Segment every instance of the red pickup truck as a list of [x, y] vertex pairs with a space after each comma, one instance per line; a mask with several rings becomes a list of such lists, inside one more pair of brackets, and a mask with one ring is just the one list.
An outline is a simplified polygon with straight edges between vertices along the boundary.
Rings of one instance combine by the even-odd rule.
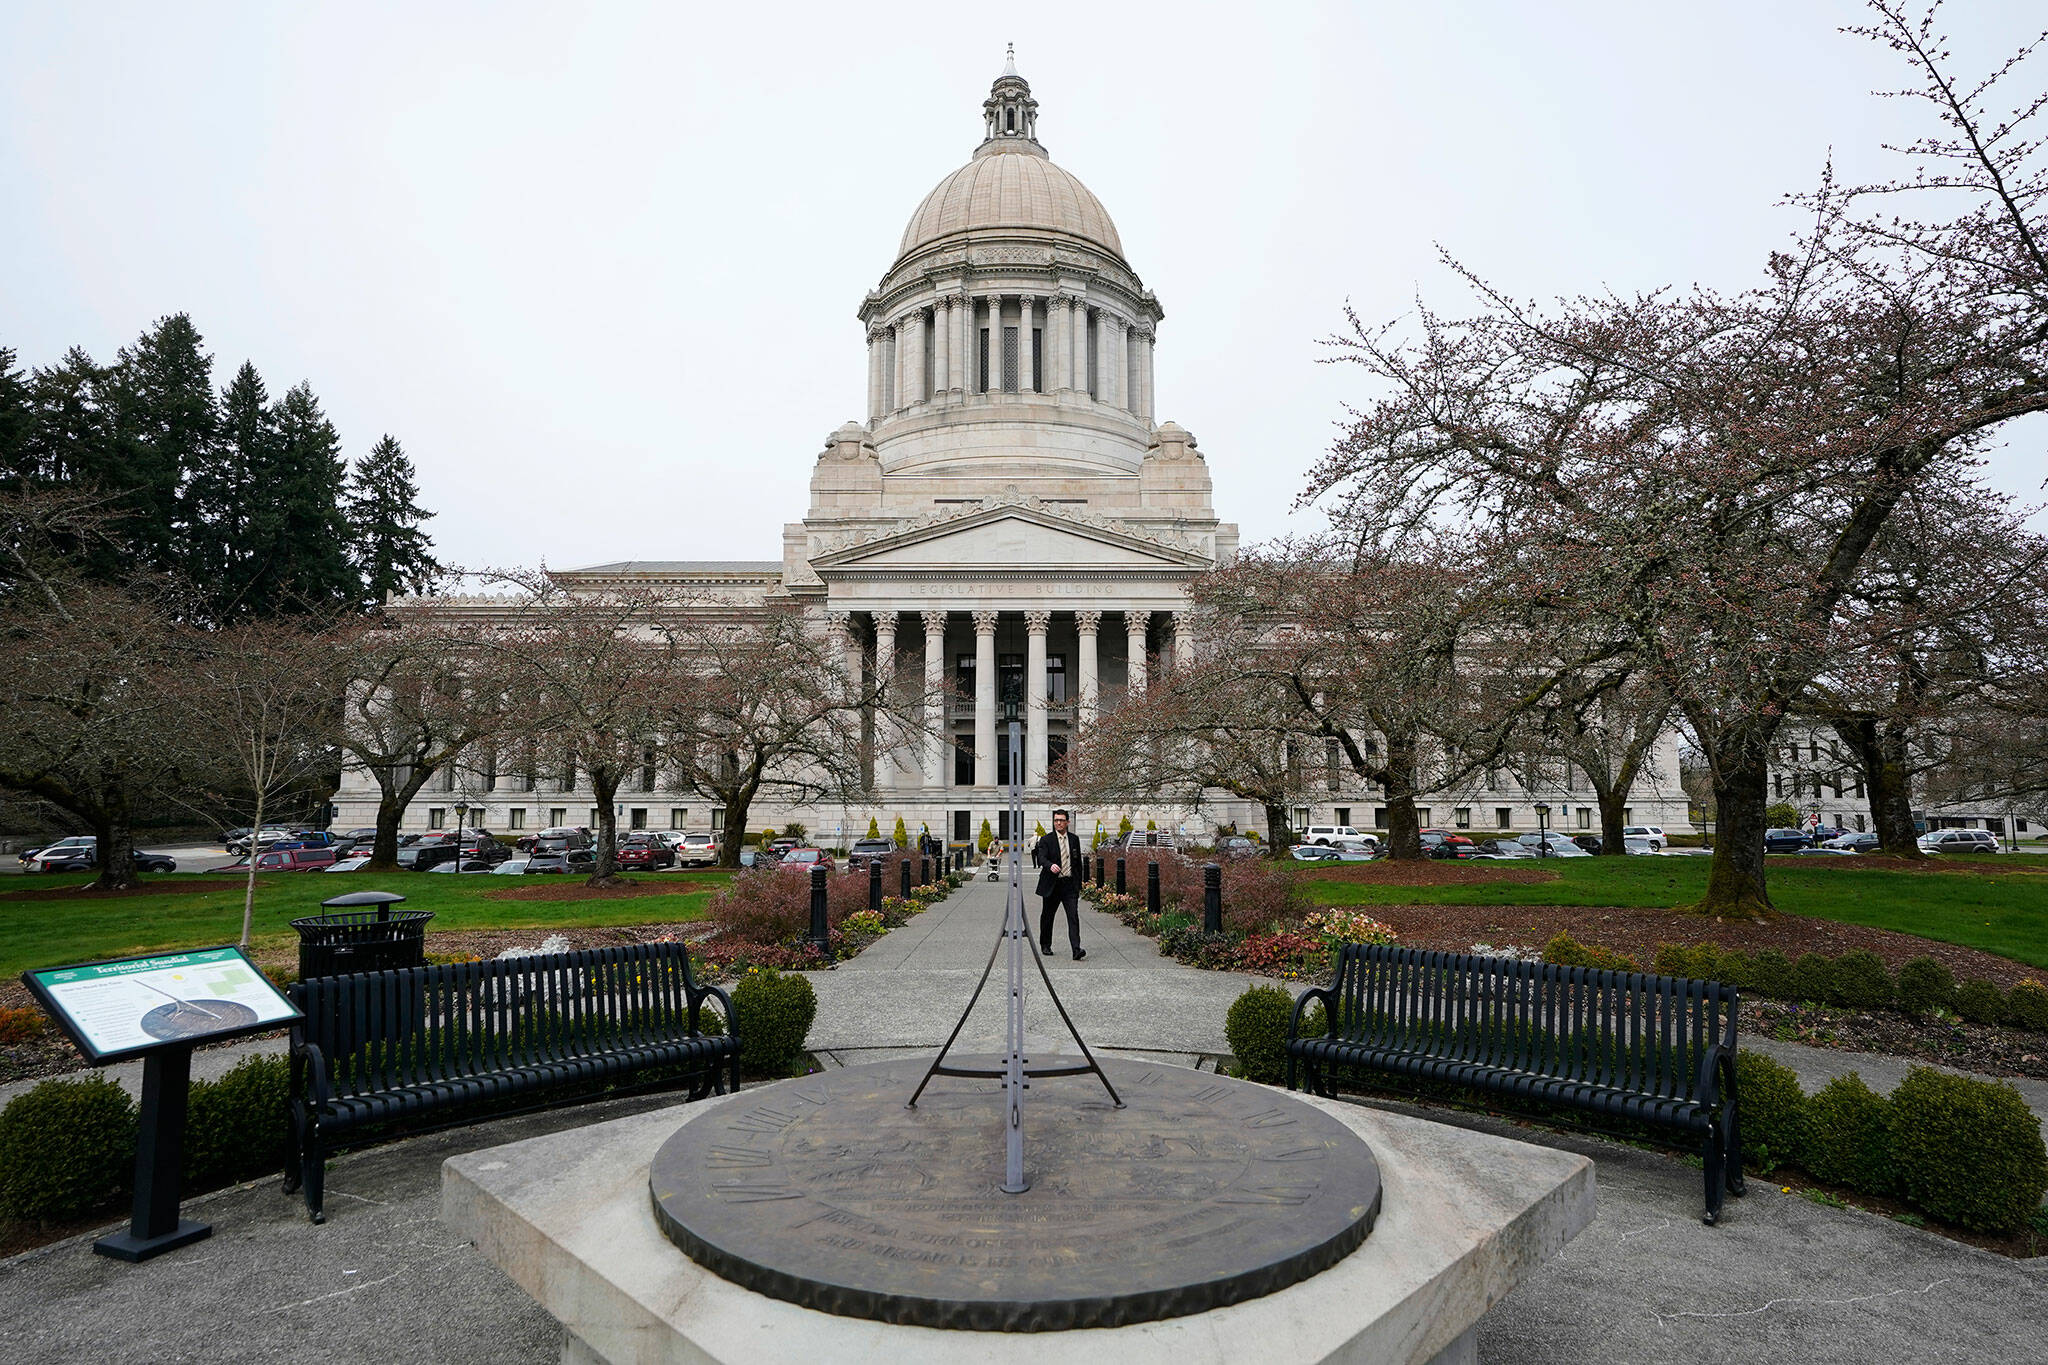
[[[334, 848], [283, 848], [256, 854], [255, 867], [257, 871], [318, 871], [330, 866], [336, 861]], [[247, 869], [248, 863], [246, 859], [225, 870]]]

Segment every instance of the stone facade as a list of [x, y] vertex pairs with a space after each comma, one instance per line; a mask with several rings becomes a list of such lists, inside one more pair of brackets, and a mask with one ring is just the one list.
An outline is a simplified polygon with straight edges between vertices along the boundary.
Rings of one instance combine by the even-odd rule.
[[[1114, 225], [1092, 192], [1052, 162], [1037, 136], [1037, 103], [1012, 65], [997, 79], [983, 108], [984, 139], [967, 165], [942, 180], [911, 217], [897, 259], [857, 309], [867, 342], [868, 416], [835, 430], [816, 459], [805, 518], [785, 525], [780, 563], [623, 562], [568, 572], [568, 578], [656, 581], [744, 596], [786, 594], [814, 606], [822, 628], [841, 634], [850, 667], [920, 672], [926, 689], [957, 694], [936, 734], [876, 761], [870, 801], [843, 809], [750, 811], [754, 828], [796, 820], [827, 841], [864, 834], [870, 817], [964, 841], [1005, 819], [1006, 757], [997, 751], [997, 711], [1004, 681], [1015, 679], [1026, 699], [1026, 822], [1049, 822], [1048, 770], [1092, 715], [1191, 648], [1184, 584], [1235, 556], [1238, 528], [1217, 518], [1207, 460], [1190, 431], [1154, 417], [1154, 349], [1165, 312], [1126, 260]], [[458, 796], [493, 829], [590, 822], [588, 792], [503, 793], [456, 773], [417, 801], [408, 826], [453, 821]], [[656, 790], [620, 795], [621, 825], [706, 829], [723, 817], [701, 801]], [[1261, 811], [1225, 801], [1200, 815], [1166, 809], [1129, 811], [1138, 826], [1260, 826]], [[1674, 757], [1635, 812], [1645, 822], [1687, 827]], [[337, 797], [344, 825], [370, 822], [375, 788], [355, 773]], [[1333, 789], [1302, 820], [1329, 821], [1340, 806], [1365, 828], [1372, 797]], [[1076, 828], [1114, 827], [1121, 812], [1084, 813]], [[1523, 794], [1514, 829], [1534, 829], [1533, 795]], [[1444, 798], [1442, 816], [1473, 803]]]

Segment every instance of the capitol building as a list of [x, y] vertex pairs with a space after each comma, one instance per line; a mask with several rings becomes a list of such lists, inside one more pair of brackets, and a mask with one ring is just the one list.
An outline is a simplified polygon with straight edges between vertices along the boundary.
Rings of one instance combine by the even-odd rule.
[[[1022, 684], [1026, 821], [1050, 823], [1050, 771], [1094, 714], [1191, 649], [1183, 585], [1236, 554], [1238, 527], [1217, 517], [1207, 459], [1191, 432], [1154, 412], [1155, 354], [1166, 312], [1128, 260], [1112, 218], [1089, 188], [1053, 162], [1039, 138], [1039, 105], [1011, 62], [982, 104], [982, 140], [967, 163], [943, 178], [909, 217], [895, 261], [858, 307], [866, 341], [867, 415], [832, 432], [816, 460], [804, 519], [785, 525], [780, 559], [759, 561], [627, 561], [556, 573], [559, 579], [672, 586], [680, 593], [746, 602], [787, 594], [844, 637], [848, 667], [921, 669], [924, 694], [950, 697], [942, 721], [898, 751], [877, 755], [865, 804], [788, 811], [758, 802], [746, 818], [756, 828], [799, 820], [822, 842], [864, 834], [870, 818], [962, 842], [1007, 823], [1008, 753], [996, 736], [1005, 682]], [[452, 825], [454, 808], [493, 831], [596, 822], [588, 791], [512, 791], [451, 768], [417, 797], [406, 828]], [[1533, 830], [1538, 799], [1558, 808], [1552, 825], [1572, 825], [1570, 791], [1532, 794], [1518, 785], [1509, 793], [1446, 795], [1424, 822]], [[660, 784], [618, 794], [620, 828], [719, 829], [724, 813]], [[1249, 803], [1224, 799], [1197, 813], [1166, 809], [1083, 813], [1076, 826], [1084, 838], [1124, 815], [1193, 833], [1227, 822], [1260, 829], [1264, 813]], [[1634, 820], [1687, 829], [1674, 736], [1639, 785]], [[1336, 773], [1296, 822], [1375, 825], [1373, 800]], [[377, 787], [362, 771], [348, 771], [336, 799], [339, 825], [373, 822]]]

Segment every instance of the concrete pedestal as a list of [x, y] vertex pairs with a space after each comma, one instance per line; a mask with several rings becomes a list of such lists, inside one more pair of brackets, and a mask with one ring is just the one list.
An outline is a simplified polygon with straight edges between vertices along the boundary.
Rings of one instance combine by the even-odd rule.
[[1590, 1222], [1594, 1212], [1594, 1172], [1587, 1158], [1364, 1108], [1311, 1100], [1364, 1137], [1379, 1162], [1384, 1194], [1380, 1218], [1364, 1244], [1329, 1270], [1270, 1295], [1207, 1312], [1124, 1327], [1020, 1335], [880, 1324], [811, 1310], [742, 1289], [692, 1261], [662, 1236], [648, 1194], [650, 1163], [671, 1133], [736, 1101], [728, 1096], [454, 1157], [444, 1165], [443, 1222], [477, 1247], [566, 1326], [563, 1360], [618, 1365], [687, 1360], [754, 1362], [886, 1361], [891, 1365], [951, 1365], [960, 1360], [1019, 1362], [1072, 1357], [1174, 1365], [1265, 1359], [1464, 1365], [1476, 1359], [1474, 1326], [1485, 1311]]

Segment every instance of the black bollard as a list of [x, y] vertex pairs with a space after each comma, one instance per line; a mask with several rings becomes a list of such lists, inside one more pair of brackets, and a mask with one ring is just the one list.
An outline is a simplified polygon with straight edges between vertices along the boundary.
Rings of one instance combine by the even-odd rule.
[[1222, 931], [1221, 910], [1221, 866], [1214, 863], [1204, 864], [1204, 934], [1218, 934]]
[[1094, 860], [1094, 884], [1099, 891], [1103, 888], [1105, 877], [1105, 859], [1103, 855], [1097, 854]]
[[928, 855], [919, 857], [919, 881], [921, 885], [928, 885], [931, 881], [931, 861]]
[[822, 954], [829, 946], [827, 874], [822, 864], [811, 867], [810, 878], [810, 900], [811, 920], [810, 937]]
[[1126, 894], [1126, 860], [1120, 855], [1116, 861], [1115, 890], [1118, 895]]
[[1147, 913], [1155, 917], [1161, 913], [1161, 904], [1159, 864], [1155, 861], [1147, 863]]
[[901, 863], [901, 896], [906, 899], [910, 897], [912, 886], [912, 868], [909, 860], [906, 856]]
[[882, 871], [879, 860], [869, 862], [869, 878], [868, 895], [869, 909], [879, 914], [883, 897], [882, 878]]

